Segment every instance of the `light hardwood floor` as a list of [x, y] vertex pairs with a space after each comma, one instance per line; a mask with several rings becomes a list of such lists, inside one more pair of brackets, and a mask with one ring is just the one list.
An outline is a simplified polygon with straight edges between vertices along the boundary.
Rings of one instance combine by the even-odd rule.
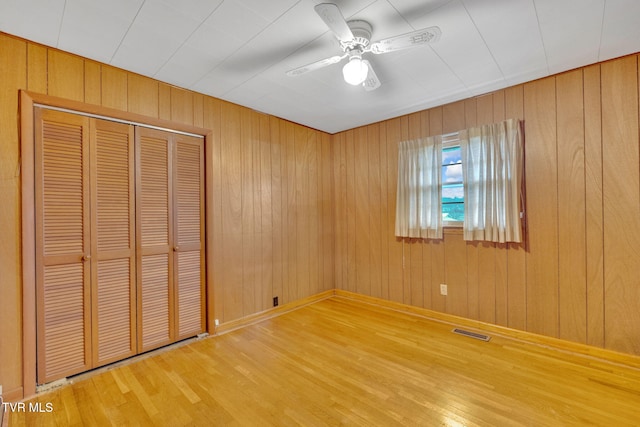
[[451, 325], [341, 297], [333, 297], [235, 331], [204, 339], [87, 377], [37, 397], [32, 401], [53, 406], [51, 413], [15, 412], [11, 413], [10, 426], [37, 425], [207, 425], [280, 426], [371, 425], [484, 426], [548, 426], [571, 425], [625, 426], [640, 425], [640, 370], [584, 356], [571, 354], [497, 336], [485, 342], [453, 334]]

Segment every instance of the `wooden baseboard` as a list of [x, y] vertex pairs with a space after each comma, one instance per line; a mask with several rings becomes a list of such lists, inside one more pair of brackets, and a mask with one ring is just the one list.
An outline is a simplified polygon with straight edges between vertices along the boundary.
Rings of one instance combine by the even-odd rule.
[[216, 328], [212, 335], [220, 335], [246, 326], [251, 325], [296, 309], [334, 296], [336, 291], [332, 289], [309, 297], [298, 300], [238, 319], [223, 323], [216, 327]]
[[595, 358], [626, 366], [640, 369], [640, 356], [621, 353], [611, 350], [568, 341], [557, 338], [550, 337], [497, 325], [465, 318], [405, 304], [336, 289], [335, 293], [336, 297], [340, 297], [380, 306], [410, 314], [416, 315], [436, 321], [462, 327], [471, 328], [484, 333], [490, 333], [512, 339], [557, 350]]

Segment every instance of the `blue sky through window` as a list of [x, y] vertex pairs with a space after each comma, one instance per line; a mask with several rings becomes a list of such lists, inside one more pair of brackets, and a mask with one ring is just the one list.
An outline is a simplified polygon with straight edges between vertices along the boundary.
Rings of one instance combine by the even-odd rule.
[[464, 191], [462, 181], [462, 172], [461, 151], [459, 146], [445, 147], [442, 152], [442, 194], [443, 220], [448, 221], [463, 221], [464, 217]]

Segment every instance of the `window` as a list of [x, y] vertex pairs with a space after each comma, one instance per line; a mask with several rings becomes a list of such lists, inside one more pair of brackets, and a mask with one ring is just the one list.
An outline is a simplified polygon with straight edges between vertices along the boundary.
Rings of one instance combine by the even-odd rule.
[[441, 239], [443, 226], [462, 226], [464, 240], [478, 240], [498, 242], [521, 242], [522, 236], [520, 216], [521, 212], [523, 173], [523, 158], [522, 123], [514, 118], [499, 123], [472, 128], [450, 134], [400, 142], [398, 154], [398, 181], [395, 235], [400, 237]]
[[464, 191], [462, 171], [461, 149], [457, 137], [448, 141], [443, 141], [442, 150], [442, 217], [443, 225], [455, 226], [462, 225], [464, 218]]

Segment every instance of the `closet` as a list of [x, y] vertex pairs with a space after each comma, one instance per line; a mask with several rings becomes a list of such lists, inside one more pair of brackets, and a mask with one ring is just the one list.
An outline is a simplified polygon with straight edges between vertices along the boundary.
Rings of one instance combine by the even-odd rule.
[[91, 369], [201, 333], [205, 329], [204, 263], [204, 159], [202, 138], [67, 112], [35, 108], [35, 178], [37, 337], [37, 383], [42, 384]]

